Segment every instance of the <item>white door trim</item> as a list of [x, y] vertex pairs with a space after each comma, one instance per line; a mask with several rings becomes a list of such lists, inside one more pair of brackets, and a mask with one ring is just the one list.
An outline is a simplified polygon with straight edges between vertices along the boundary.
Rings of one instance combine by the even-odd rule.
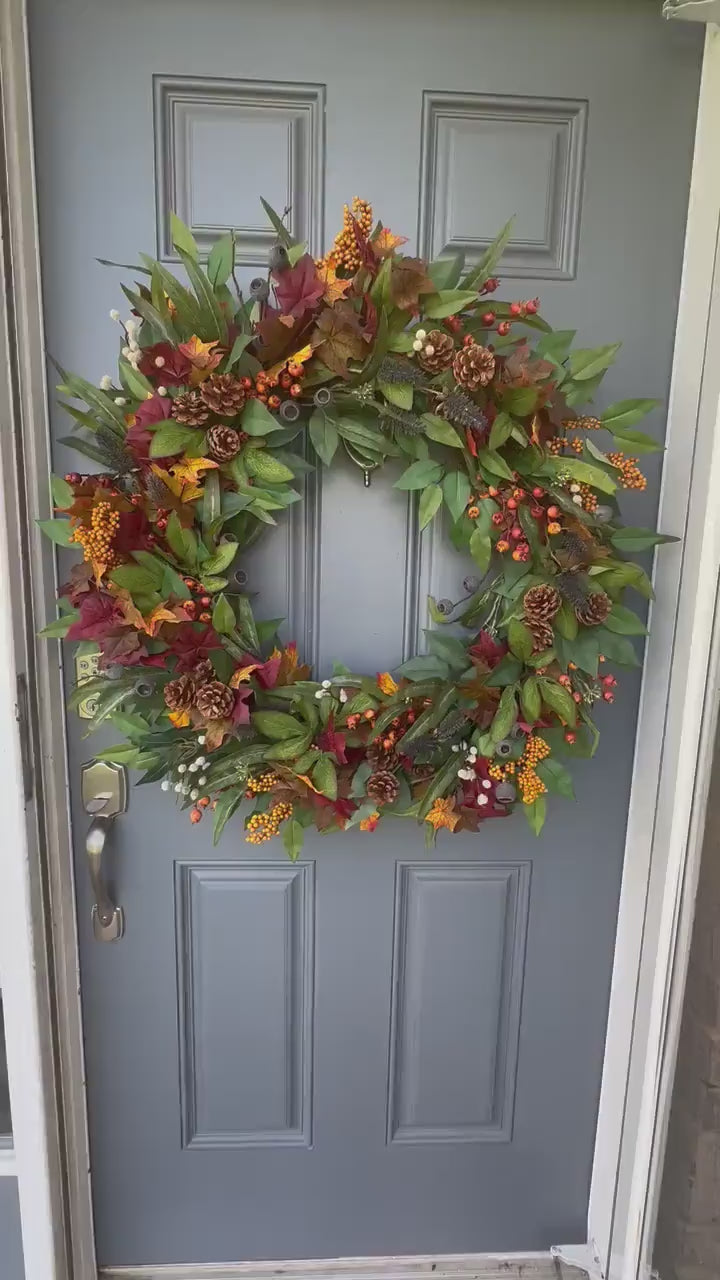
[[[656, 566], [653, 632], [646, 655], [588, 1224], [588, 1240], [558, 1253], [597, 1260], [597, 1274], [617, 1280], [640, 1280], [647, 1268], [686, 963], [713, 718], [705, 707], [708, 679], [715, 687], [714, 610], [720, 552], [720, 535], [711, 486], [720, 462], [715, 447], [720, 362], [704, 361], [709, 340], [719, 343], [720, 301], [712, 268], [720, 222], [719, 140], [711, 122], [720, 118], [720, 36], [711, 28], [707, 40], [668, 425], [668, 451], [661, 505], [660, 527], [685, 537], [681, 546], [662, 550]], [[23, 1042], [19, 1018], [10, 1029], [18, 1169], [27, 1243], [25, 1280], [97, 1280], [92, 1223], [72, 873], [69, 838], [59, 647], [34, 640], [34, 629], [49, 617], [55, 582], [51, 556], [29, 525], [29, 585], [17, 573], [0, 593], [3, 614], [16, 620], [11, 653], [0, 636], [2, 676], [30, 673], [37, 734], [36, 770], [42, 787], [45, 840], [38, 840], [32, 805], [23, 815], [19, 782], [13, 792], [19, 838], [6, 839], [0, 864], [0, 900], [13, 877], [17, 916], [4, 976], [9, 999], [42, 1010], [43, 992], [50, 991], [57, 1020], [53, 1046], [42, 1044], [38, 1016], [32, 1057], [20, 1063]], [[0, 39], [6, 172], [3, 283], [16, 308], [18, 386], [12, 386], [10, 361], [0, 361], [0, 403], [15, 397], [27, 465], [17, 491], [3, 466], [5, 566], [18, 565], [17, 526], [48, 514], [47, 410], [42, 351], [42, 312], [34, 183], [25, 0], [0, 0]], [[222, 1280], [251, 1273], [236, 1268], [155, 1268], [105, 1273], [105, 1280], [176, 1280], [203, 1275]], [[37, 951], [40, 920], [31, 921], [37, 883], [44, 883], [53, 905], [42, 922], [52, 938], [52, 966]], [[287, 1276], [352, 1277], [344, 1263], [306, 1264], [301, 1272], [275, 1262], [270, 1272]], [[363, 1280], [387, 1275], [388, 1259], [353, 1264]], [[470, 1272], [491, 1277], [500, 1260], [473, 1258]], [[57, 1242], [66, 1236], [73, 1259], [66, 1270]], [[13, 730], [6, 749], [9, 767], [20, 744]], [[415, 1258], [402, 1278], [424, 1274]], [[56, 1152], [64, 1159], [66, 1175], [61, 1177]]]

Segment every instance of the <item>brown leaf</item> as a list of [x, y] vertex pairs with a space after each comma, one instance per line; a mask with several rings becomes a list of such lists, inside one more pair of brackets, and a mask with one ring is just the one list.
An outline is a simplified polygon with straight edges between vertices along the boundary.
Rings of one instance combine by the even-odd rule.
[[435, 292], [435, 287], [427, 275], [427, 263], [420, 258], [398, 257], [393, 262], [390, 284], [391, 299], [398, 308], [405, 310], [413, 310], [417, 307], [420, 295]]
[[351, 359], [360, 360], [364, 354], [364, 344], [359, 320], [355, 312], [338, 303], [334, 308], [325, 310], [319, 318], [312, 340], [316, 353], [325, 365], [333, 372], [344, 378], [348, 377], [347, 363]]

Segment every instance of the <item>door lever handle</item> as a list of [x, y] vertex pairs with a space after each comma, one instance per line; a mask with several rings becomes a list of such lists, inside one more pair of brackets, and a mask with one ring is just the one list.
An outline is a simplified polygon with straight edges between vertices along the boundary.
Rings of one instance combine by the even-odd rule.
[[100, 761], [93, 761], [82, 766], [82, 800], [85, 811], [93, 817], [85, 841], [88, 868], [93, 892], [92, 922], [95, 939], [104, 942], [119, 940], [124, 934], [124, 913], [122, 908], [114, 902], [108, 890], [103, 869], [103, 855], [114, 818], [125, 810], [127, 801], [126, 771], [121, 765]]
[[108, 942], [121, 939], [124, 932], [124, 915], [122, 907], [115, 904], [109, 894], [103, 874], [103, 854], [108, 834], [115, 818], [96, 814], [91, 823], [86, 838], [86, 850], [89, 872], [95, 900], [92, 907], [92, 920], [94, 936], [99, 941]]

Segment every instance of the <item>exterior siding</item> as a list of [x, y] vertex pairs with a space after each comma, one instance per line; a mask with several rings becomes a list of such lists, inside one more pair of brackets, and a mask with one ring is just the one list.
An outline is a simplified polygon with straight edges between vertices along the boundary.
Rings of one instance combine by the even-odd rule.
[[720, 856], [720, 733], [716, 741], [689, 969], [657, 1231], [654, 1262], [661, 1280], [716, 1280], [720, 1273]]

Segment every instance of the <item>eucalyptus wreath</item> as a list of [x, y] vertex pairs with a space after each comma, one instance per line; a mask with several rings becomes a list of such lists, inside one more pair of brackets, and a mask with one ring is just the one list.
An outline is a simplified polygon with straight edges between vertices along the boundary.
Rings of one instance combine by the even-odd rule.
[[[204, 264], [189, 228], [172, 216], [173, 242], [186, 276], [182, 283], [164, 264], [141, 254], [135, 287], [122, 286], [131, 314], [120, 325], [118, 371], [95, 385], [62, 369], [60, 391], [74, 431], [68, 443], [93, 465], [51, 480], [55, 515], [41, 527], [58, 545], [83, 551], [59, 594], [59, 617], [44, 630], [98, 656], [98, 675], [74, 689], [70, 703], [95, 699], [94, 726], [114, 724], [123, 740], [98, 755], [141, 771], [140, 783], [158, 782], [199, 822], [211, 811], [215, 837], [246, 798], [246, 840], [256, 845], [281, 832], [289, 856], [298, 857], [306, 828], [373, 831], [383, 818], [412, 817], [432, 842], [441, 827], [456, 834], [521, 809], [536, 834], [545, 820], [547, 792], [572, 796], [572, 779], [560, 757], [593, 756], [599, 739], [592, 712], [617, 696], [613, 667], [638, 664], [633, 639], [646, 633], [642, 618], [624, 603], [628, 590], [649, 599], [652, 587], [643, 568], [626, 557], [667, 540], [651, 530], [622, 525], [616, 490], [645, 488], [637, 457], [660, 447], [635, 425], [657, 402], [625, 399], [596, 416], [586, 410], [620, 344], [577, 350], [573, 331], [552, 331], [534, 299], [497, 302], [495, 270], [511, 235], [510, 223], [469, 269], [460, 254], [428, 262], [401, 252], [405, 241], [375, 220], [369, 204], [355, 197], [328, 254], [316, 261], [263, 200], [277, 237], [266, 272], [243, 291], [236, 280], [234, 234], [219, 237]], [[430, 599], [426, 650], [392, 671], [359, 675], [340, 665], [314, 676], [293, 643], [278, 638], [279, 619], [261, 619], [242, 567], [246, 550], [302, 498], [309, 472], [333, 465], [342, 452], [358, 465], [366, 481], [390, 459], [403, 467], [392, 488], [414, 496], [422, 530], [441, 517], [455, 548], [475, 566], [458, 601]]]

